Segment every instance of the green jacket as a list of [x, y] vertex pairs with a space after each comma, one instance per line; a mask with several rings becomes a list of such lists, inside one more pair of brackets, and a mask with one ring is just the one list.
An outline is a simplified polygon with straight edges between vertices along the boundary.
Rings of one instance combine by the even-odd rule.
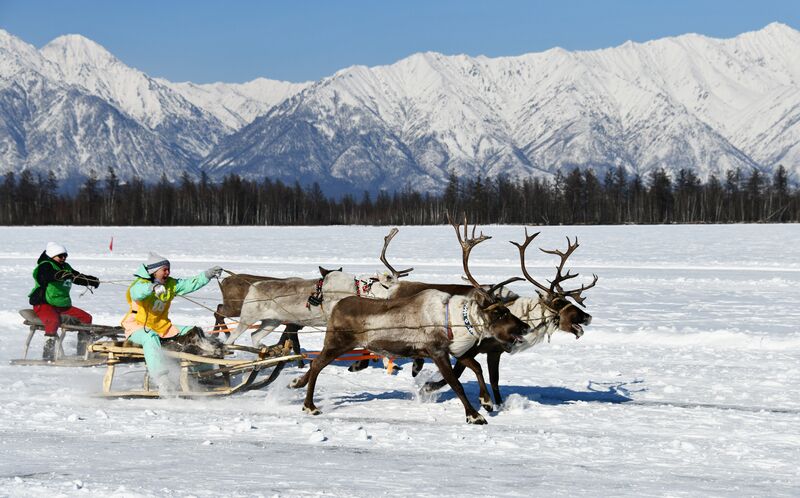
[[70, 295], [69, 295], [73, 282], [72, 276], [76, 273], [68, 263], [59, 264], [44, 253], [42, 253], [33, 272], [33, 276], [35, 284], [29, 295], [29, 301], [31, 305], [45, 304], [49, 304], [56, 307], [69, 307], [72, 305]]

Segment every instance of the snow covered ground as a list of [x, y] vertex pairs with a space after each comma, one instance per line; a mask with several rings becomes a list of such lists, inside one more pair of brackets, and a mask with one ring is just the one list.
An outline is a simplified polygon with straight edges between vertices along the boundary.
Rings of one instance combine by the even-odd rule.
[[[447, 389], [433, 397], [417, 395], [418, 388], [435, 370], [430, 363], [416, 380], [408, 364], [392, 377], [377, 367], [351, 374], [342, 364], [328, 367], [319, 378], [316, 400], [323, 414], [315, 417], [301, 413], [303, 391], [285, 387], [301, 370], [288, 367], [268, 390], [213, 400], [104, 400], [92, 396], [100, 390], [104, 368], [10, 367], [8, 360], [21, 357], [26, 330], [16, 310], [26, 307], [33, 265], [49, 239], [67, 245], [71, 265], [106, 282], [92, 295], [73, 290], [75, 304], [93, 313], [96, 323], [116, 324], [125, 311], [124, 284], [151, 249], [171, 259], [174, 276], [189, 276], [217, 263], [236, 272], [313, 277], [319, 264], [365, 275], [382, 269], [378, 257], [387, 227], [224, 228], [0, 227], [0, 496], [470, 496], [578, 495], [582, 496], [800, 496], [800, 310], [800, 225], [739, 225], [733, 226], [545, 227], [536, 243], [543, 248], [565, 247], [565, 236], [579, 236], [581, 245], [570, 264], [586, 282], [596, 272], [601, 279], [585, 301], [595, 320], [580, 340], [563, 335], [523, 353], [502, 358], [500, 375], [506, 404], [487, 416], [488, 426], [467, 426], [460, 401]], [[411, 279], [430, 281], [457, 281], [461, 275], [460, 252], [451, 227], [402, 227], [388, 252], [395, 267], [415, 266]], [[517, 250], [506, 241], [523, 239], [522, 227], [490, 226], [483, 230], [494, 238], [473, 250], [473, 274], [483, 282], [495, 281], [519, 274]], [[178, 298], [171, 312], [176, 323], [211, 325], [211, 314], [198, 305]], [[531, 251], [528, 263], [535, 277], [552, 278], [554, 257]], [[219, 297], [215, 283], [190, 296], [213, 308]], [[142, 364], [123, 367], [119, 380], [134, 386], [141, 380]], [[306, 348], [318, 349], [323, 335], [311, 331], [300, 338]], [[465, 389], [477, 406], [477, 385], [471, 373], [464, 373]], [[533, 294], [532, 285], [525, 283], [513, 287], [521, 294]], [[31, 346], [34, 356], [41, 353], [41, 336]]]

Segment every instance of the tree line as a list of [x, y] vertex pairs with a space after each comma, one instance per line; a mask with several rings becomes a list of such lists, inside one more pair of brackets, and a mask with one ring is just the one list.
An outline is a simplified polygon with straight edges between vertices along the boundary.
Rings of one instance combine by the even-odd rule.
[[471, 222], [480, 223], [551, 225], [566, 224], [619, 224], [800, 222], [800, 189], [790, 186], [785, 167], [779, 166], [771, 178], [756, 170], [745, 173], [741, 169], [729, 171], [723, 179], [712, 175], [704, 184], [692, 170], [681, 169], [673, 179], [664, 169], [656, 169], [645, 177], [629, 173], [623, 168], [608, 169], [601, 179], [591, 168], [559, 173], [552, 179], [532, 178], [516, 181], [503, 177], [461, 178], [451, 171], [443, 193], [419, 192], [408, 189], [393, 193], [383, 191], [338, 197], [328, 196], [317, 183], [306, 187], [270, 180], [250, 181], [231, 174], [218, 183], [210, 182], [205, 173], [196, 181], [186, 174], [176, 183], [169, 182], [164, 175], [158, 183], [147, 185], [138, 177], [122, 184], [110, 168], [103, 180], [92, 174], [74, 195], [59, 193], [59, 184], [52, 171], [47, 177], [35, 176], [27, 170], [18, 175], [13, 172], [6, 173], [0, 186], [0, 225], [137, 225], [160, 226], [189, 225], [333, 225], [337, 224], [410, 225], [442, 224], [446, 219], [446, 213], [466, 213]]

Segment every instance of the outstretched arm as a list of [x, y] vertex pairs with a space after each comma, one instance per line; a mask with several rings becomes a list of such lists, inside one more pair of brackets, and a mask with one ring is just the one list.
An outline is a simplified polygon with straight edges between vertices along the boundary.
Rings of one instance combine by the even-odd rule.
[[93, 276], [80, 273], [73, 269], [73, 272], [71, 276], [74, 284], [95, 288], [99, 287], [99, 278]]

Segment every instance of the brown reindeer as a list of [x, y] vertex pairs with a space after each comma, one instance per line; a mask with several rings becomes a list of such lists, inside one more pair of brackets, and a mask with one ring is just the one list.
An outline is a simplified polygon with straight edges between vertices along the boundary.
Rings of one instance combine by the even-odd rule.
[[[503, 352], [516, 353], [539, 343], [556, 331], [561, 331], [572, 334], [578, 339], [584, 334], [583, 326], [591, 323], [593, 317], [576, 305], [584, 306], [585, 299], [581, 294], [596, 284], [598, 278], [595, 274], [592, 283], [573, 290], [564, 290], [561, 284], [565, 281], [579, 276], [569, 272], [562, 274], [567, 259], [579, 246], [577, 236], [573, 245], [567, 237], [567, 251], [539, 249], [544, 253], [560, 256], [560, 264], [556, 268], [556, 276], [547, 287], [541, 284], [530, 275], [525, 264], [525, 253], [528, 246], [539, 234], [539, 232], [529, 236], [526, 227], [525, 234], [525, 241], [521, 244], [511, 241], [519, 250], [522, 271], [528, 281], [539, 289], [537, 298], [519, 298], [508, 306], [510, 311], [530, 326], [532, 331], [525, 336], [524, 340], [509, 347], [491, 338], [483, 341], [461, 357], [453, 368], [455, 376], [459, 377], [467, 366], [477, 374], [481, 388], [480, 398], [483, 406], [488, 410], [487, 403], [491, 406], [491, 400], [486, 391], [479, 364], [476, 371], [473, 363], [464, 363], [463, 358], [473, 358], [480, 353], [487, 353], [487, 362], [494, 401], [498, 405], [502, 405], [502, 399], [499, 389], [499, 361]], [[425, 391], [436, 391], [448, 383], [443, 379], [436, 382], [427, 382], [424, 387]]]
[[462, 262], [467, 277], [473, 286], [473, 293], [467, 296], [452, 295], [444, 292], [428, 289], [410, 297], [385, 300], [358, 299], [353, 297], [341, 299], [331, 312], [322, 350], [305, 375], [291, 383], [292, 387], [307, 387], [303, 411], [316, 415], [321, 413], [313, 401], [316, 379], [323, 368], [344, 352], [360, 347], [383, 355], [431, 358], [464, 405], [467, 424], [485, 424], [486, 420], [470, 404], [459, 381], [455, 377], [449, 362], [450, 355], [457, 348], [465, 349], [486, 337], [493, 337], [503, 344], [511, 344], [521, 341], [529, 329], [522, 321], [513, 316], [494, 293], [499, 285], [485, 291], [472, 276], [467, 265], [472, 247], [490, 238], [482, 234], [476, 238], [474, 228], [470, 239], [467, 233], [468, 226], [465, 218], [463, 239], [458, 225], [453, 224], [462, 250]]
[[[223, 303], [218, 306], [214, 314], [215, 320], [214, 330], [227, 330], [228, 328], [225, 322], [225, 318], [235, 318], [240, 316], [244, 299], [253, 283], [265, 281], [284, 281], [284, 278], [246, 274], [237, 274], [226, 270], [230, 275], [219, 282]], [[292, 323], [286, 323], [285, 328], [277, 344], [284, 344], [286, 340], [290, 340], [295, 354], [302, 354], [301, 348], [297, 332], [304, 326]], [[322, 278], [332, 271], [340, 271], [343, 269], [333, 270], [326, 269], [320, 266], [319, 270]], [[298, 366], [303, 366], [303, 360], [298, 360]], [[226, 332], [226, 337], [230, 337], [230, 332]]]
[[[475, 290], [474, 286], [470, 284], [431, 283], [415, 281], [399, 280], [407, 276], [414, 268], [410, 268], [398, 271], [386, 260], [386, 251], [390, 242], [399, 231], [396, 227], [392, 229], [385, 237], [380, 260], [391, 273], [378, 275], [374, 280], [388, 291], [388, 298], [393, 299], [412, 296], [429, 289], [441, 291], [453, 295], [459, 295], [466, 296]], [[501, 285], [496, 292], [504, 302], [510, 302], [517, 298], [517, 295]], [[370, 360], [360, 360], [352, 363], [348, 369], [350, 372], [360, 371], [368, 366]], [[424, 364], [424, 359], [418, 358], [413, 361], [412, 376], [416, 377]], [[481, 286], [487, 290], [492, 286]]]
[[326, 325], [329, 313], [337, 301], [349, 296], [364, 295], [385, 298], [385, 289], [379, 286], [372, 291], [374, 282], [361, 280], [352, 274], [337, 270], [328, 272], [321, 280], [294, 278], [256, 282], [251, 285], [243, 301], [238, 325], [225, 342], [232, 345], [239, 336], [253, 324], [260, 322], [258, 328], [251, 332], [251, 339], [254, 345], [258, 344], [261, 340], [283, 323], [291, 323], [301, 326], [322, 327]]

